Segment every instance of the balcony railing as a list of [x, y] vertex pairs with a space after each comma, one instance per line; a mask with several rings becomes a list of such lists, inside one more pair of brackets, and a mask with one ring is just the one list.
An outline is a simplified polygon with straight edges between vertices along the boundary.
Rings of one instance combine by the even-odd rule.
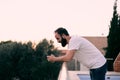
[[[58, 80], [80, 80], [80, 77], [79, 77], [80, 75], [86, 75], [89, 76], [89, 71], [87, 70], [87, 71], [70, 71], [67, 69], [67, 63], [65, 62], [63, 63], [58, 77]], [[120, 72], [115, 72], [115, 71], [109, 72], [109, 70], [106, 75], [106, 80], [108, 80], [108, 78], [110, 78], [110, 80], [112, 80], [112, 78], [113, 78], [113, 80], [117, 79], [116, 80], [120, 80]], [[113, 77], [115, 77], [113, 78]], [[114, 78], [116, 78], [114, 79]]]
[[58, 78], [58, 80], [69, 80], [68, 77], [69, 79], [68, 75], [67, 66], [65, 61], [62, 65]]

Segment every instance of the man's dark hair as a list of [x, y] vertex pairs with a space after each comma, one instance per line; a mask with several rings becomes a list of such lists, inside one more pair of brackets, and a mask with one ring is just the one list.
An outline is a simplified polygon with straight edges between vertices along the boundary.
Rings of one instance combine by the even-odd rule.
[[62, 36], [62, 34], [64, 34], [68, 36], [69, 36], [69, 34], [67, 30], [65, 28], [61, 27], [55, 30], [55, 32], [56, 32]]

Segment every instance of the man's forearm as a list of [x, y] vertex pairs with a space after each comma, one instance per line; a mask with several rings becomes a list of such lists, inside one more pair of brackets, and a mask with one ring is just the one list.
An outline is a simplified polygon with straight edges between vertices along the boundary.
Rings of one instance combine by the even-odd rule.
[[55, 57], [55, 61], [65, 61], [66, 62], [72, 60], [65, 55], [63, 56]]

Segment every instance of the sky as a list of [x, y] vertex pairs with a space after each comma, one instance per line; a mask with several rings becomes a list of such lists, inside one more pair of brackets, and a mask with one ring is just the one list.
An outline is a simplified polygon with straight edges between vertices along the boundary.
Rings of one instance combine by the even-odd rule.
[[[70, 35], [92, 36], [107, 36], [109, 32], [109, 27], [110, 23], [113, 13], [113, 7], [115, 0], [0, 0], [0, 41], [12, 40], [15, 41], [32, 41], [34, 42], [39, 41], [45, 38], [49, 40], [52, 40], [56, 42], [55, 38], [54, 37], [54, 30], [55, 30], [59, 27], [63, 27], [67, 29], [69, 31]], [[117, 10], [120, 15], [120, 1], [118, 0], [117, 5], [118, 5]]]

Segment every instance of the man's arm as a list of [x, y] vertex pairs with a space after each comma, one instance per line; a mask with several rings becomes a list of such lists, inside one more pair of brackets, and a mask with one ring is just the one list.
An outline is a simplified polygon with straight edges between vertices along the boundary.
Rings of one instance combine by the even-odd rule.
[[60, 54], [61, 53], [62, 54], [66, 54], [67, 52], [67, 50], [61, 50]]
[[48, 61], [52, 62], [59, 61], [66, 61], [64, 62], [72, 60], [73, 56], [74, 56], [75, 50], [67, 50], [66, 54], [62, 56], [57, 57], [53, 56], [55, 55], [47, 56]]

